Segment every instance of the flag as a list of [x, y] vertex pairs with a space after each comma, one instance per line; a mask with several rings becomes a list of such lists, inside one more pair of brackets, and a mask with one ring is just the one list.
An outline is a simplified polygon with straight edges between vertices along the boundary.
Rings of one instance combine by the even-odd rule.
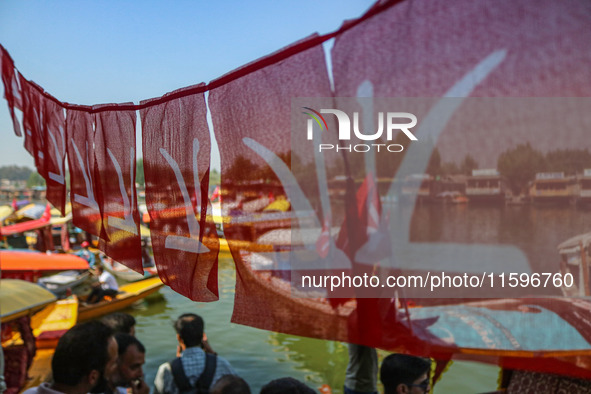
[[42, 94], [43, 91], [41, 87], [27, 80], [19, 74], [22, 91], [23, 122], [24, 136], [24, 147], [33, 158], [38, 172], [45, 179], [47, 175], [44, 165], [44, 159], [43, 154], [45, 150], [43, 145], [45, 141], [45, 99]]
[[[176, 291], [196, 301], [212, 301], [218, 299], [217, 264], [219, 241], [213, 221], [207, 221], [207, 211], [210, 206], [208, 195], [211, 143], [207, 124], [205, 99], [203, 93], [172, 99], [175, 95], [181, 95], [183, 91], [175, 91], [163, 97], [171, 99], [159, 104], [151, 105], [140, 111], [142, 123], [142, 138], [144, 161], [144, 173], [146, 185], [146, 202], [150, 218], [151, 236], [155, 262], [162, 280]], [[151, 104], [149, 99], [141, 104]]]
[[19, 122], [14, 110], [16, 108], [22, 110], [22, 100], [21, 91], [18, 84], [18, 73], [15, 69], [13, 61], [9, 54], [4, 47], [0, 44], [0, 59], [2, 80], [4, 87], [4, 96], [7, 101], [9, 110], [13, 123], [13, 128], [16, 135], [20, 137], [22, 134]]
[[97, 194], [99, 208], [102, 214], [102, 224], [104, 231], [101, 235], [100, 247], [108, 256], [134, 270], [143, 274], [141, 251], [141, 241], [139, 225], [139, 212], [137, 204], [136, 178], [136, 112], [132, 110], [100, 110], [105, 106], [96, 106], [92, 108], [98, 111], [95, 116], [96, 128], [94, 141], [96, 165], [100, 170], [95, 178], [101, 192]]
[[65, 216], [66, 194], [66, 169], [65, 165], [66, 157], [66, 130], [64, 108], [52, 100], [44, 99], [45, 105], [44, 111], [45, 115], [43, 136], [44, 140], [42, 144], [45, 177], [47, 190], [46, 199]]
[[[237, 277], [233, 322], [276, 331], [327, 338], [335, 333], [330, 333], [331, 321], [339, 318], [333, 315], [324, 320], [324, 316], [315, 313], [290, 297], [290, 282], [285, 280], [282, 274], [293, 263], [289, 251], [291, 239], [300, 226], [296, 222], [297, 217], [309, 217], [311, 221], [318, 224], [316, 230], [320, 230], [319, 210], [314, 210], [309, 200], [314, 190], [318, 193], [316, 178], [300, 177], [302, 168], [313, 168], [313, 151], [302, 152], [299, 146], [306, 138], [305, 127], [301, 127], [302, 133], [291, 134], [292, 97], [330, 97], [331, 93], [323, 51], [320, 45], [311, 45], [307, 50], [293, 55], [257, 71], [250, 72], [248, 65], [232, 74], [245, 73], [240, 78], [229, 81], [222, 79], [210, 83], [209, 106], [211, 111], [214, 130], [220, 151], [221, 169], [221, 187], [225, 194], [222, 203], [222, 210], [227, 217], [224, 232], [236, 263]], [[245, 212], [238, 207], [255, 206], [260, 199], [266, 199], [271, 191], [276, 199], [283, 195], [291, 203], [291, 212]], [[250, 254], [241, 249], [246, 245], [253, 249], [267, 242], [273, 242], [273, 252]], [[297, 45], [306, 46], [317, 38], [313, 36], [282, 50], [281, 54], [290, 53]], [[298, 125], [305, 126], [306, 116], [297, 109]], [[315, 239], [305, 241], [312, 253], [316, 253]], [[259, 62], [272, 62], [272, 56]], [[261, 237], [274, 239], [266, 242]]]
[[102, 207], [98, 202], [102, 200], [100, 183], [98, 181], [98, 170], [95, 158], [95, 126], [94, 115], [84, 110], [68, 110], [66, 121], [67, 151], [68, 167], [70, 171], [70, 200], [72, 204], [72, 213], [74, 225], [95, 236], [99, 237], [103, 234], [102, 221]]

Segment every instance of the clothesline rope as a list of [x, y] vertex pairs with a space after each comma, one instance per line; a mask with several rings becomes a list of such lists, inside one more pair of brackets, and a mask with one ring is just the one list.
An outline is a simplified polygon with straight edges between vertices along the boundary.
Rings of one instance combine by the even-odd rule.
[[219, 78], [213, 80], [206, 84], [202, 83], [173, 91], [162, 96], [155, 98], [144, 100], [139, 104], [118, 104], [80, 105], [63, 102], [46, 92], [43, 88], [32, 81], [28, 80], [33, 88], [45, 97], [66, 109], [81, 111], [93, 114], [108, 111], [121, 111], [140, 110], [191, 95], [203, 93], [222, 86], [244, 76], [279, 62], [338, 36], [362, 22], [382, 12], [402, 0], [385, 0], [374, 4], [365, 14], [358, 18], [344, 23], [340, 28], [333, 32], [322, 35], [313, 35], [309, 38], [240, 67]]

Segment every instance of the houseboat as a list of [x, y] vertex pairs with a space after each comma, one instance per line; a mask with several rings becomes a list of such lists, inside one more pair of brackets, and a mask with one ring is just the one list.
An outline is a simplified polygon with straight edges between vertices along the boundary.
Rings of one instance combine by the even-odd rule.
[[469, 176], [466, 181], [466, 196], [470, 203], [485, 203], [504, 204], [506, 196], [506, 182], [496, 169], [475, 169], [471, 171], [473, 176]]
[[579, 178], [578, 185], [577, 201], [577, 205], [587, 205], [591, 204], [591, 169], [585, 169], [581, 178]]
[[534, 181], [530, 183], [529, 193], [530, 199], [533, 203], [540, 204], [550, 203], [563, 204], [574, 203], [578, 188], [577, 182], [575, 177], [566, 177], [563, 172], [550, 172], [546, 173], [537, 173]]

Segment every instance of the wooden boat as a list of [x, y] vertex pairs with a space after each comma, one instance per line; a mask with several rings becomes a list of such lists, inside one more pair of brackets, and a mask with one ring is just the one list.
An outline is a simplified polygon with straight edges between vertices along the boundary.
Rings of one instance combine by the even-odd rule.
[[[39, 217], [32, 219], [24, 221], [16, 222], [8, 226], [0, 227], [0, 236], [4, 236], [17, 234], [42, 228], [47, 227], [51, 225], [50, 221], [51, 217], [51, 206], [48, 204], [44, 209]], [[41, 206], [35, 206], [31, 208], [38, 208]], [[9, 216], [6, 220], [10, 220]], [[20, 211], [17, 211], [16, 215]]]
[[529, 196], [532, 202], [536, 204], [552, 203], [565, 205], [573, 203], [576, 201], [578, 186], [575, 176], [565, 176], [565, 174], [561, 172], [552, 172], [550, 173], [537, 173], [535, 179], [531, 184], [529, 190]]
[[499, 174], [498, 170], [494, 169], [474, 169], [471, 176], [466, 179], [466, 195], [470, 203], [495, 204], [504, 204], [506, 197], [506, 190], [507, 188], [505, 179]]
[[582, 297], [591, 295], [590, 275], [589, 264], [590, 259], [589, 252], [589, 245], [591, 242], [591, 232], [582, 234], [570, 238], [558, 245], [557, 249], [561, 257], [560, 266], [560, 271], [563, 277], [568, 274], [572, 276], [572, 286], [561, 286], [562, 291], [565, 296]]
[[[6, 365], [5, 375], [9, 393], [16, 393], [22, 390], [38, 385], [49, 377], [51, 369], [50, 365], [54, 350], [60, 337], [77, 322], [77, 298], [57, 301], [55, 295], [35, 284], [21, 280], [9, 279], [1, 279], [0, 284], [0, 294], [2, 330], [2, 344]], [[27, 369], [30, 379], [26, 381]], [[34, 351], [33, 341], [38, 349]]]
[[109, 272], [114, 275], [118, 279], [127, 282], [133, 282], [148, 278], [157, 275], [157, 271], [155, 267], [150, 267], [144, 268], [144, 273], [143, 275], [119, 263], [115, 262], [112, 264], [102, 261], [101, 263], [105, 270]]
[[468, 199], [465, 195], [458, 191], [447, 191], [436, 194], [435, 201], [440, 203], [447, 204], [464, 204], [468, 203]]
[[120, 287], [119, 292], [115, 298], [108, 300], [104, 300], [95, 304], [81, 304], [78, 311], [78, 320], [83, 321], [93, 319], [125, 308], [159, 290], [164, 285], [158, 276], [151, 278], [131, 283]]
[[66, 295], [68, 291], [85, 282], [89, 277], [89, 273], [87, 270], [83, 271], [77, 270], [68, 270], [57, 274], [40, 278], [38, 281], [39, 284], [58, 296], [59, 297]]
[[37, 351], [28, 372], [29, 378], [23, 388], [23, 391], [29, 388], [35, 387], [51, 378], [51, 361], [58, 342], [62, 335], [70, 328], [76, 324], [78, 315], [78, 300], [75, 296], [71, 298], [60, 300], [42, 310], [32, 317], [31, 324], [36, 340]]
[[49, 254], [31, 251], [22, 251], [0, 250], [0, 260], [2, 263], [2, 278], [22, 279], [32, 282], [37, 282], [42, 275], [53, 272], [55, 273], [67, 270], [87, 270], [89, 267], [87, 261], [75, 255], [54, 253]]
[[4, 205], [0, 206], [0, 224], [8, 217], [14, 212], [14, 210], [12, 206], [8, 205]]
[[[24, 316], [29, 316], [42, 309], [48, 305], [54, 303], [56, 299], [55, 295], [43, 288], [35, 284], [21, 280], [13, 279], [0, 279], [0, 298], [2, 307], [0, 311], [0, 318], [2, 323], [8, 322]], [[2, 259], [3, 269], [4, 271], [4, 260]]]

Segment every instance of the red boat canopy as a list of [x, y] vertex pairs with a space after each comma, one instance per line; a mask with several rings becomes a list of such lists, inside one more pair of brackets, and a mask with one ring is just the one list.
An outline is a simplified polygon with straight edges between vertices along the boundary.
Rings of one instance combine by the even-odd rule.
[[41, 228], [51, 225], [50, 221], [51, 217], [51, 206], [48, 204], [41, 218], [35, 220], [31, 220], [4, 227], [0, 227], [0, 236], [4, 236], [16, 234]]
[[82, 258], [74, 255], [66, 254], [48, 254], [35, 252], [17, 251], [0, 251], [0, 260], [3, 271], [26, 271], [30, 270], [39, 271], [59, 271], [68, 270], [89, 269], [88, 262]]

